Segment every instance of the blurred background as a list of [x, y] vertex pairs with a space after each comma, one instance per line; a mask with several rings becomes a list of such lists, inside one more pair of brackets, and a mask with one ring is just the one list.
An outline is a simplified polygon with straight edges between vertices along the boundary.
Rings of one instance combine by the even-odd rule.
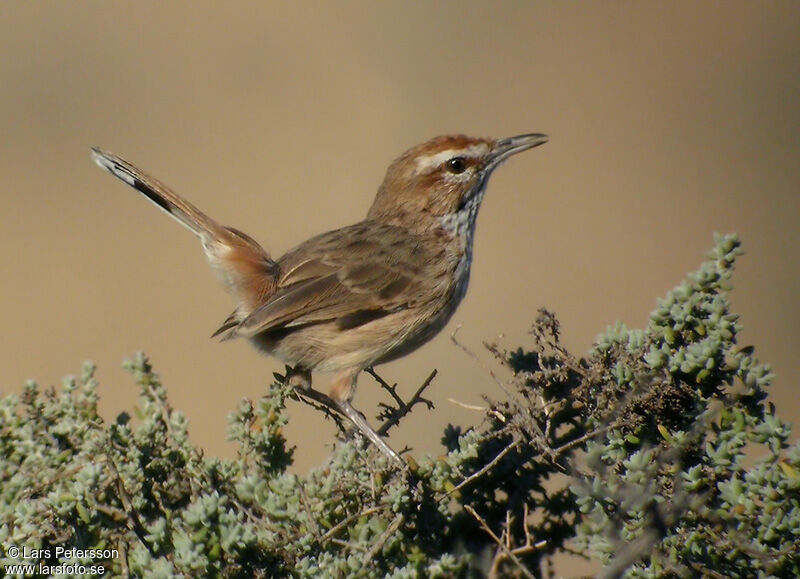
[[[437, 410], [419, 409], [392, 432], [391, 445], [412, 447], [417, 455], [441, 452], [440, 435], [447, 423], [470, 424], [477, 414], [447, 400], [482, 405], [481, 394], [502, 395], [484, 368], [452, 343], [448, 336], [460, 325], [458, 339], [490, 366], [494, 364], [481, 342], [497, 340], [508, 349], [531, 344], [526, 333], [540, 306], [559, 315], [564, 342], [577, 353], [587, 352], [597, 334], [616, 321], [643, 328], [656, 300], [699, 266], [715, 232], [739, 232], [746, 252], [734, 278], [733, 304], [745, 329], [741, 336], [777, 373], [772, 394], [783, 419], [798, 420], [800, 277], [800, 3], [361, 2], [328, 3], [89, 2], [0, 3], [0, 242], [3, 258], [0, 310], [5, 336], [0, 354], [2, 393], [19, 392], [28, 377], [50, 386], [89, 359], [99, 364], [101, 409], [107, 420], [136, 405], [136, 386], [119, 364], [138, 349], [147, 352], [169, 391], [172, 404], [190, 418], [190, 435], [212, 455], [232, 456], [236, 451], [226, 440], [226, 417], [242, 397], [261, 397], [281, 363], [258, 355], [245, 341], [221, 344], [209, 339], [233, 305], [208, 268], [197, 240], [89, 160], [89, 145], [99, 145], [123, 155], [176, 189], [218, 220], [251, 234], [276, 256], [312, 235], [362, 219], [388, 165], [403, 149], [446, 132], [501, 137], [540, 131], [552, 136], [548, 145], [515, 157], [494, 175], [479, 218], [470, 291], [448, 328], [433, 343], [378, 371], [408, 397], [435, 367], [440, 373], [427, 393]], [[295, 469], [302, 473], [324, 460], [334, 426], [300, 404], [292, 404], [286, 435], [297, 448]], [[372, 378], [363, 374], [355, 404], [372, 420], [382, 397]], [[328, 378], [320, 374], [315, 384], [325, 390]]]

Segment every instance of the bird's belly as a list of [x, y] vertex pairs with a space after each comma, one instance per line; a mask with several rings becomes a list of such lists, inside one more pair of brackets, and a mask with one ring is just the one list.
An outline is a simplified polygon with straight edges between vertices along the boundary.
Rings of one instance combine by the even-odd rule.
[[278, 358], [291, 366], [300, 365], [311, 370], [326, 372], [334, 372], [352, 369], [362, 369], [405, 356], [424, 344], [441, 331], [450, 319], [464, 295], [464, 291], [457, 291], [450, 299], [430, 304], [426, 307], [402, 310], [358, 326], [345, 329], [339, 328], [335, 321], [255, 336], [251, 340], [257, 348]]
[[467, 251], [452, 272], [452, 284], [436, 292], [434, 298], [416, 307], [403, 309], [354, 327], [341, 328], [335, 321], [285, 328], [252, 336], [251, 340], [261, 351], [271, 354], [292, 366], [300, 365], [310, 370], [326, 372], [361, 369], [398, 359], [412, 352], [430, 340], [446, 326], [465, 295], [468, 287], [471, 257], [471, 251]]

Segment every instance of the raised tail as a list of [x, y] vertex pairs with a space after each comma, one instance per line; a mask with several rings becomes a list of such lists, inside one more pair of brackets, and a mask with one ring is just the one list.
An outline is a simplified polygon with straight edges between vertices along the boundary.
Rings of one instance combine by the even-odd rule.
[[200, 238], [209, 263], [226, 286], [237, 297], [239, 304], [232, 317], [243, 319], [259, 306], [262, 300], [275, 292], [277, 266], [264, 249], [254, 240], [238, 230], [221, 225], [157, 180], [114, 153], [93, 146], [92, 158], [96, 163], [138, 191], [154, 204]]
[[119, 156], [115, 154], [93, 146], [91, 155], [96, 164], [105, 169], [138, 191], [154, 204], [199, 237], [205, 233], [215, 235], [220, 230], [221, 226], [193, 205], [176, 194], [168, 187]]

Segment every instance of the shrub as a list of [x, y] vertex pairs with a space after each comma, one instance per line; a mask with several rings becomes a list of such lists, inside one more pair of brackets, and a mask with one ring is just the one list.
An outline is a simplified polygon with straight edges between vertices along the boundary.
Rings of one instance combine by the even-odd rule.
[[[557, 318], [542, 309], [531, 331], [532, 345], [512, 351], [488, 346], [510, 377], [497, 381], [506, 393], [502, 400], [487, 398], [481, 422], [468, 428], [449, 426], [443, 434], [444, 454], [409, 460], [409, 468], [402, 472], [358, 438], [340, 442], [326, 463], [305, 476], [289, 473], [293, 451], [282, 434], [288, 399], [296, 396], [278, 375], [268, 394], [257, 402], [243, 401], [230, 417], [230, 437], [240, 445], [236, 460], [207, 457], [190, 443], [185, 417], [170, 407], [164, 388], [143, 354], [126, 363], [142, 394], [137, 420], [124, 413], [108, 424], [97, 415], [98, 387], [91, 364], [57, 390], [26, 384], [21, 396], [9, 395], [0, 400], [0, 536], [4, 567], [15, 563], [104, 565], [106, 574], [135, 576], [352, 577], [550, 576], [556, 573], [552, 556], [565, 551], [596, 559], [601, 577], [800, 576], [800, 447], [790, 445], [790, 427], [779, 420], [765, 393], [772, 374], [754, 358], [754, 348], [736, 344], [740, 327], [727, 299], [732, 268], [740, 250], [736, 236], [723, 236], [702, 268], [661, 300], [643, 331], [617, 325], [605, 331], [587, 357], [575, 357], [560, 344]], [[384, 432], [420, 402], [427, 381], [407, 403], [388, 386], [396, 405], [383, 409]], [[8, 555], [12, 545], [28, 548], [26, 560]]]

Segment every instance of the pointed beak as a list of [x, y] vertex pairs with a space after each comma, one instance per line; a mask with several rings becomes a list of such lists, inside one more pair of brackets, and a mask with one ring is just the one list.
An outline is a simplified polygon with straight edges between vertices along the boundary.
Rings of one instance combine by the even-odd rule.
[[548, 141], [548, 136], [544, 134], [535, 133], [533, 134], [528, 134], [497, 140], [489, 155], [488, 162], [486, 168], [492, 170], [509, 157], [517, 153], [542, 145]]

